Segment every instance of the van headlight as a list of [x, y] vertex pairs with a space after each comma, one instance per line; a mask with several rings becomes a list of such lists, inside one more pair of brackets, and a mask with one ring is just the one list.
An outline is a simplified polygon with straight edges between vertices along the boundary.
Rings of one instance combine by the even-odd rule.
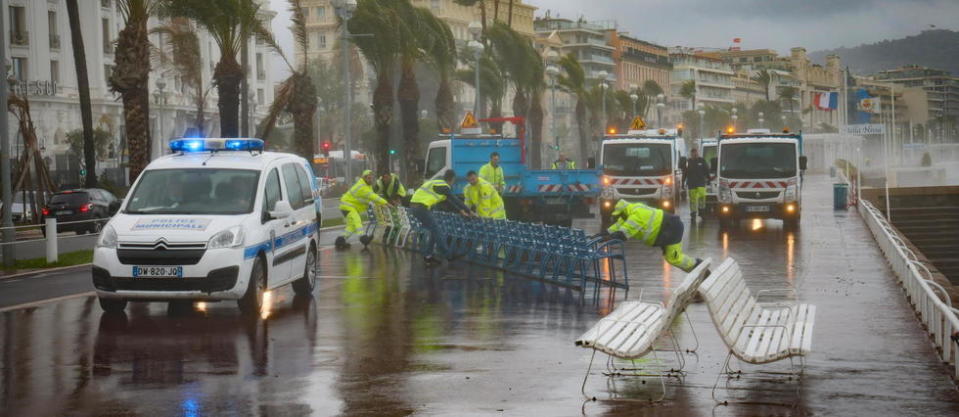
[[112, 249], [117, 247], [117, 234], [115, 230], [112, 226], [108, 225], [101, 231], [101, 233], [96, 245], [97, 248], [108, 248]]
[[797, 199], [797, 186], [795, 185], [790, 185], [785, 189], [784, 196], [784, 200], [788, 202], [789, 201], [796, 201]]
[[243, 229], [239, 226], [234, 226], [216, 234], [210, 239], [207, 247], [208, 249], [229, 248], [233, 248], [241, 246], [243, 243]]
[[731, 197], [731, 192], [728, 186], [722, 184], [719, 186], [719, 190], [718, 197], [721, 202], [731, 202], [732, 198]]

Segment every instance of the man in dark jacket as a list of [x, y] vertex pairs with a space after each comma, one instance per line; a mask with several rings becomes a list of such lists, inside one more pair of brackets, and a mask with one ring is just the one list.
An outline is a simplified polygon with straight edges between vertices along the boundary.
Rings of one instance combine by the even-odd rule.
[[691, 222], [696, 223], [698, 214], [702, 218], [706, 205], [706, 187], [710, 181], [710, 171], [709, 166], [704, 159], [700, 157], [697, 148], [693, 148], [690, 153], [690, 157], [687, 161], [687, 167], [684, 179], [688, 192], [688, 197], [690, 210]]

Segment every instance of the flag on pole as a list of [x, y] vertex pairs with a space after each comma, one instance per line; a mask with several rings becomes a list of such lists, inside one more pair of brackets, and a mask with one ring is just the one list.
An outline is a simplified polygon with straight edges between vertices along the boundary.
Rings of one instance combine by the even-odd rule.
[[829, 92], [827, 93], [814, 93], [813, 103], [818, 109], [827, 111], [838, 110], [838, 92]]
[[876, 114], [881, 113], [881, 106], [879, 97], [866, 96], [859, 100], [858, 110], [861, 112]]

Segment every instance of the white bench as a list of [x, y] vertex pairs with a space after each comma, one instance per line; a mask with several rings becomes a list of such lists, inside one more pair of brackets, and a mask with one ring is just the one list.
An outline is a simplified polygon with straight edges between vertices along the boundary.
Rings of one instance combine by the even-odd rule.
[[585, 394], [585, 387], [596, 351], [604, 352], [612, 357], [623, 359], [637, 359], [652, 351], [656, 340], [664, 334], [670, 337], [680, 365], [679, 370], [671, 369], [670, 372], [681, 372], [685, 363], [674, 336], [670, 330], [670, 325], [678, 315], [684, 311], [696, 293], [697, 289], [704, 280], [711, 261], [706, 259], [685, 277], [683, 282], [673, 290], [667, 304], [636, 301], [627, 301], [622, 303], [611, 313], [598, 322], [575, 341], [576, 346], [594, 349], [583, 385], [583, 394], [588, 399], [593, 398]]
[[[814, 305], [793, 303], [760, 303], [747, 287], [738, 264], [732, 258], [728, 258], [699, 286], [699, 292], [703, 295], [715, 326], [729, 350], [721, 375], [730, 373], [729, 363], [731, 355], [748, 364], [763, 364], [786, 359], [799, 358], [803, 366], [803, 357], [811, 351], [812, 337], [816, 309]], [[775, 290], [762, 290], [758, 295]]]

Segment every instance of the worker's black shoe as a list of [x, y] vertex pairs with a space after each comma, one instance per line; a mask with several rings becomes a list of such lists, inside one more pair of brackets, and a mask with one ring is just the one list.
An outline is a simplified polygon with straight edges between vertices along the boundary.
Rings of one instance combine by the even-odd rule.
[[338, 249], [347, 249], [351, 247], [351, 245], [347, 242], [346, 241], [345, 237], [341, 236], [335, 240], [334, 244], [337, 250]]
[[364, 247], [369, 245], [372, 241], [373, 240], [371, 236], [366, 235], [362, 235], [359, 239], [360, 241], [364, 246]]

